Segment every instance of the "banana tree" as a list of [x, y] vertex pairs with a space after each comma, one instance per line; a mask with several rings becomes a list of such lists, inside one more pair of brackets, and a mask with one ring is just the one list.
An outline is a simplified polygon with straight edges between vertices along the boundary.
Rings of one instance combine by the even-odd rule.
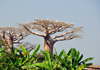
[[55, 70], [53, 69], [58, 70], [58, 69], [61, 70], [64, 68], [59, 68], [57, 63], [56, 65], [56, 63], [52, 57], [51, 58], [50, 53], [47, 49], [47, 52], [45, 52], [41, 50], [41, 53], [44, 55], [45, 59], [42, 63], [37, 63], [33, 65], [39, 67], [36, 69], [45, 70], [43, 69], [48, 70]]
[[[70, 64], [71, 68], [74, 68], [75, 69], [76, 68], [76, 69], [79, 69], [82, 68], [83, 69], [84, 67], [87, 67], [93, 64], [92, 63], [85, 63], [93, 59], [93, 57], [90, 57], [83, 60], [81, 59], [83, 58], [83, 54], [81, 56], [79, 51], [76, 51], [76, 49], [75, 48], [71, 48], [67, 54], [70, 58], [71, 59], [71, 64]], [[81, 61], [82, 60], [82, 61]]]
[[[35, 56], [38, 51], [40, 47], [40, 43], [36, 48], [34, 52], [33, 52], [31, 56], [29, 55], [30, 51], [27, 51], [22, 45], [21, 48], [23, 52], [23, 54], [19, 49], [15, 49], [19, 52], [19, 57], [18, 62], [17, 60], [14, 64], [16, 67], [16, 65], [20, 67], [18, 68], [24, 69], [35, 68], [35, 67], [31, 65], [36, 62]], [[15, 54], [16, 54], [16, 52], [12, 52]], [[26, 67], [25, 68], [25, 66], [26, 66]]]
[[[19, 69], [12, 65], [12, 64], [9, 57], [11, 56], [7, 53], [5, 52], [4, 54], [5, 47], [1, 47], [3, 48], [0, 48], [0, 70], [13, 70], [14, 69], [19, 70]], [[0, 40], [0, 44], [1, 46], [1, 42]]]
[[[23, 52], [23, 53], [18, 49], [16, 48], [15, 50], [12, 46], [11, 50], [11, 54], [4, 53], [3, 51], [5, 48], [6, 47], [1, 48], [0, 51], [1, 56], [0, 57], [0, 69], [2, 69], [3, 68], [4, 70], [4, 66], [7, 70], [8, 69], [10, 68], [10, 70], [13, 68], [17, 70], [18, 69], [26, 69], [30, 70], [30, 68], [35, 68], [33, 65], [32, 67], [33, 63], [37, 62], [36, 61], [35, 56], [40, 47], [40, 45], [38, 45], [35, 50], [30, 57], [30, 54], [29, 56], [30, 51], [26, 51], [26, 50], [22, 45], [21, 48]], [[5, 58], [5, 59], [4, 60], [4, 58]], [[2, 63], [1, 64], [1, 62], [2, 62]]]
[[57, 62], [61, 63], [62, 68], [63, 67], [66, 67], [67, 69], [74, 70], [79, 70], [85, 68], [83, 67], [87, 67], [93, 64], [91, 63], [87, 63], [85, 62], [89, 61], [93, 59], [93, 57], [88, 58], [82, 61], [81, 61], [83, 57], [83, 53], [81, 56], [79, 51], [78, 50], [77, 52], [75, 48], [71, 48], [67, 54], [66, 53], [63, 49], [59, 55], [57, 55], [56, 49], [55, 51], [55, 55], [54, 55], [57, 60]]

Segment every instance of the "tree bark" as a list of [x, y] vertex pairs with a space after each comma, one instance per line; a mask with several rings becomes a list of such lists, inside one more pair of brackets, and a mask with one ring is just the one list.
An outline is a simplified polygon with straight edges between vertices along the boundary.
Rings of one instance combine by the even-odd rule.
[[9, 37], [8, 40], [8, 46], [6, 46], [6, 52], [10, 54], [11, 54], [11, 48], [13, 45], [13, 39]]
[[50, 54], [53, 54], [53, 48], [54, 42], [52, 38], [51, 39], [50, 35], [46, 35], [44, 38], [44, 50], [46, 53], [47, 49], [50, 51]]

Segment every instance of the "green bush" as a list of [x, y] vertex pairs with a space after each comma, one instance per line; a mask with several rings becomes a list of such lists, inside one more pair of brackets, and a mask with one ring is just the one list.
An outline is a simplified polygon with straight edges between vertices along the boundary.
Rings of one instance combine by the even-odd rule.
[[62, 67], [64, 67], [69, 70], [81, 70], [85, 67], [87, 67], [93, 64], [91, 63], [87, 63], [85, 62], [89, 61], [93, 59], [93, 57], [88, 58], [82, 61], [81, 61], [83, 57], [83, 53], [81, 56], [79, 51], [78, 50], [77, 52], [75, 48], [71, 48], [67, 54], [66, 53], [63, 49], [59, 55], [57, 55], [56, 49], [55, 52], [54, 56], [56, 59], [57, 63], [60, 63]]
[[[31, 56], [29, 55], [30, 51], [26, 51], [26, 50], [22, 45], [21, 48], [23, 52], [23, 53], [18, 49], [16, 48], [15, 50], [12, 46], [11, 50], [11, 54], [6, 53], [2, 52], [5, 50], [5, 47], [0, 48], [0, 56], [1, 54], [0, 59], [0, 69], [4, 69], [11, 70], [13, 68], [17, 70], [27, 69], [30, 68], [36, 68], [34, 67], [33, 67], [33, 63], [37, 62], [36, 61], [35, 56], [40, 47], [40, 45], [38, 45], [34, 52], [33, 52]], [[4, 58], [5, 58], [5, 59], [4, 60]]]
[[[74, 48], [71, 48], [66, 55], [65, 49], [64, 51], [63, 49], [58, 56], [56, 49], [54, 47], [55, 52], [56, 53], [52, 55], [54, 56], [50, 56], [50, 53], [47, 49], [47, 52], [45, 52], [41, 50], [41, 53], [39, 57], [37, 56], [36, 55], [40, 47], [40, 45], [38, 45], [35, 50], [30, 56], [29, 53], [30, 55], [30, 51], [27, 51], [22, 45], [21, 48], [23, 52], [22, 53], [19, 49], [15, 48], [15, 50], [12, 46], [11, 50], [11, 54], [9, 54], [6, 52], [4, 52], [5, 48], [5, 47], [0, 48], [0, 70], [15, 70], [13, 69], [18, 70], [81, 70], [85, 67], [87, 67], [93, 64], [91, 63], [86, 63], [89, 61], [93, 59], [93, 57], [88, 58], [84, 60], [82, 60], [83, 56], [83, 54], [81, 55], [79, 54], [81, 53]], [[1, 45], [1, 40], [0, 43]]]

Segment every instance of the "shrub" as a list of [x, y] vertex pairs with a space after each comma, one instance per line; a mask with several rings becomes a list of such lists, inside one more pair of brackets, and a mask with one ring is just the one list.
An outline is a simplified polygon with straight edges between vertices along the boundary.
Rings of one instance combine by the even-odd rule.
[[[55, 55], [54, 53], [53, 56], [51, 56], [49, 51], [47, 49], [47, 52], [45, 52], [41, 50], [41, 54], [40, 55], [42, 56], [36, 56], [37, 53], [40, 47], [40, 45], [38, 45], [35, 50], [30, 56], [29, 53], [30, 55], [30, 51], [27, 51], [22, 45], [21, 48], [23, 52], [20, 52], [22, 51], [16, 48], [15, 50], [12, 46], [11, 50], [11, 54], [9, 54], [6, 52], [4, 52], [5, 48], [5, 47], [0, 48], [0, 70], [15, 70], [13, 69], [18, 70], [37, 70], [35, 69], [40, 70], [81, 70], [85, 67], [87, 67], [93, 64], [91, 63], [86, 63], [89, 61], [93, 59], [93, 57], [92, 57], [82, 60], [83, 56], [83, 54], [81, 55], [79, 54], [81, 53], [74, 48], [71, 48], [66, 55], [65, 49], [64, 51], [63, 49], [58, 56], [56, 49], [54, 47], [55, 51]], [[1, 40], [0, 43], [1, 45]]]

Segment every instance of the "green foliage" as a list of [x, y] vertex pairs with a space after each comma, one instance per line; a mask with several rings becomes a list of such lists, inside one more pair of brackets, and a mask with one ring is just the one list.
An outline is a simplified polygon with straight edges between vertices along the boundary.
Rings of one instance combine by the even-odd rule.
[[[30, 51], [26, 51], [26, 50], [22, 45], [21, 48], [23, 52], [23, 53], [18, 49], [16, 48], [15, 50], [12, 46], [11, 50], [11, 54], [5, 53], [3, 52], [4, 48], [2, 48], [0, 49], [1, 51], [0, 64], [0, 69], [4, 68], [2, 69], [6, 68], [7, 70], [11, 70], [12, 68], [16, 68], [14, 69], [18, 70], [16, 69], [21, 70], [25, 68], [26, 69], [30, 67], [33, 68], [32, 64], [36, 62], [37, 60], [34, 58], [36, 57], [30, 57], [29, 52], [30, 54]], [[37, 46], [38, 49], [34, 49], [37, 50], [32, 53], [36, 53], [38, 50], [40, 46]], [[33, 55], [35, 56], [35, 54]], [[4, 60], [4, 58], [5, 58], [5, 59]], [[35, 68], [35, 67], [34, 66], [34, 68]]]
[[[71, 48], [66, 55], [65, 49], [64, 51], [63, 49], [58, 56], [56, 49], [54, 47], [55, 53], [53, 56], [51, 56], [49, 51], [47, 49], [47, 52], [45, 52], [41, 50], [41, 53], [38, 58], [36, 55], [40, 47], [40, 43], [36, 48], [34, 52], [33, 51], [32, 55], [28, 55], [30, 54], [30, 51], [27, 51], [22, 45], [21, 48], [23, 52], [20, 52], [22, 51], [16, 48], [14, 49], [12, 46], [11, 50], [11, 54], [9, 54], [6, 52], [4, 52], [5, 48], [5, 47], [0, 48], [0, 70], [15, 70], [13, 69], [18, 70], [81, 70], [85, 67], [87, 67], [93, 64], [91, 63], [86, 63], [89, 61], [93, 59], [93, 57], [92, 57], [82, 60], [83, 56], [83, 53], [81, 56], [79, 51], [78, 50], [77, 52], [75, 48]], [[0, 43], [1, 45], [1, 40]]]
[[31, 57], [35, 57], [35, 56], [38, 51], [40, 47], [40, 43], [36, 48], [34, 52], [32, 53]]
[[0, 48], [0, 52], [3, 52], [5, 49], [5, 47], [1, 47], [3, 48]]
[[48, 70], [61, 69], [59, 68], [58, 67], [58, 66], [54, 60], [50, 55], [50, 53], [47, 49], [47, 52], [45, 52], [41, 50], [41, 53], [45, 56], [45, 60], [41, 63], [37, 63], [33, 65], [38, 67], [38, 69], [43, 70], [43, 69]]
[[[93, 57], [88, 58], [82, 61], [81, 61], [83, 57], [83, 53], [81, 56], [79, 51], [78, 50], [77, 52], [75, 48], [71, 48], [67, 54], [66, 53], [63, 49], [59, 55], [57, 55], [57, 53], [54, 55], [58, 63], [59, 62], [60, 62], [62, 67], [66, 67], [67, 69], [74, 70], [80, 70], [81, 68], [81, 70], [85, 67], [87, 67], [93, 64], [91, 63], [87, 63], [85, 62], [89, 61], [93, 59]], [[56, 53], [56, 50], [55, 51]]]
[[0, 46], [2, 44], [1, 40], [0, 42]]
[[27, 52], [25, 48], [21, 45], [21, 48], [23, 52]]

